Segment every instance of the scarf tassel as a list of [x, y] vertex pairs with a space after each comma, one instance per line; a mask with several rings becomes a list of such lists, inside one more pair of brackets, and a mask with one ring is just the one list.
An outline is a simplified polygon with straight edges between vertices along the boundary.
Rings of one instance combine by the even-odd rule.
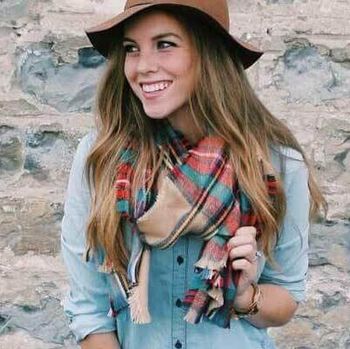
[[222, 288], [224, 285], [224, 279], [217, 271], [215, 278], [213, 279], [213, 283], [212, 283], [215, 288]]
[[196, 324], [200, 322], [201, 318], [201, 317], [198, 312], [191, 308], [190, 308], [183, 319], [187, 322], [192, 324]]
[[202, 269], [202, 278], [209, 279], [210, 279], [217, 274], [216, 273], [226, 267], [227, 263], [228, 255], [228, 253], [225, 253], [221, 260], [213, 260], [212, 256], [210, 254], [206, 253], [201, 256], [201, 257], [194, 265], [195, 269], [196, 268]]
[[146, 324], [151, 322], [151, 317], [148, 308], [148, 279], [150, 259], [150, 251], [146, 247], [141, 256], [141, 261], [139, 273], [139, 280], [138, 284], [132, 287], [129, 292], [128, 302], [130, 307], [130, 313], [132, 321], [137, 324]]
[[[222, 289], [217, 288], [213, 288], [206, 292], [197, 290], [196, 296], [194, 298], [199, 295], [199, 298], [207, 298], [208, 295], [210, 298], [206, 312], [206, 316], [213, 316], [216, 312], [224, 303], [224, 298]], [[188, 323], [195, 324], [201, 322], [203, 317], [203, 313], [198, 311], [195, 307], [190, 306], [184, 318]]]

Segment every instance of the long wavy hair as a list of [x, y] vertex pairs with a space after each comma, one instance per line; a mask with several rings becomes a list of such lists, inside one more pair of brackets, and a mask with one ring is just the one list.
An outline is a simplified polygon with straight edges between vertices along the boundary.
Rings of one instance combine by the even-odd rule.
[[[273, 261], [272, 249], [276, 241], [286, 210], [286, 200], [283, 188], [279, 183], [276, 202], [272, 204], [266, 189], [266, 185], [261, 175], [260, 157], [267, 166], [272, 168], [270, 156], [270, 145], [291, 147], [301, 153], [309, 170], [309, 184], [311, 207], [311, 214], [316, 215], [322, 208], [326, 209], [326, 203], [316, 183], [313, 171], [300, 145], [287, 126], [270, 113], [255, 94], [248, 80], [244, 69], [236, 54], [224, 39], [223, 35], [213, 28], [203, 18], [184, 8], [176, 7], [176, 11], [164, 6], [162, 10], [173, 16], [187, 29], [198, 56], [197, 83], [189, 100], [189, 122], [193, 122], [205, 136], [206, 126], [224, 139], [230, 149], [234, 149], [229, 156], [229, 160], [236, 172], [239, 183], [249, 198], [256, 213], [262, 224], [262, 232], [259, 243], [269, 261]], [[152, 177], [154, 181], [162, 160], [153, 139], [154, 120], [145, 115], [142, 105], [131, 89], [124, 75], [125, 52], [122, 46], [122, 34], [116, 38], [115, 48], [110, 55], [104, 77], [101, 82], [98, 93], [96, 122], [97, 138], [87, 158], [86, 169], [91, 195], [91, 209], [87, 227], [87, 242], [90, 249], [102, 247], [105, 252], [105, 262], [112, 264], [115, 271], [125, 276], [129, 255], [124, 239], [120, 217], [115, 207], [116, 200], [114, 186], [115, 176], [122, 150], [127, 144], [131, 137], [138, 141], [140, 150], [136, 167], [133, 188], [140, 182], [145, 169], [150, 165], [153, 170]]]

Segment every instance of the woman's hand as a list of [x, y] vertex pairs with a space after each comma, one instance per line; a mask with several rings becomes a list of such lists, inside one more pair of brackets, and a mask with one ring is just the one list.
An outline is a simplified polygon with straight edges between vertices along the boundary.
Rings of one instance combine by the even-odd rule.
[[246, 309], [250, 305], [253, 293], [253, 288], [251, 284], [256, 281], [257, 269], [258, 269], [257, 256], [256, 228], [252, 226], [245, 226], [247, 227], [242, 227], [237, 230], [235, 236], [228, 241], [229, 255], [229, 260], [232, 264], [232, 268], [235, 270], [240, 270], [241, 273], [237, 287], [237, 291], [234, 305], [236, 309]]

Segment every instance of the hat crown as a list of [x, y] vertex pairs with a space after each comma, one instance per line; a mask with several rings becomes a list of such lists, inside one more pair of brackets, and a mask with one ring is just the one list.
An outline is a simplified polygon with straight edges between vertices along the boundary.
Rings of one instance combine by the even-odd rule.
[[246, 69], [257, 61], [264, 52], [230, 34], [229, 29], [230, 25], [228, 4], [226, 0], [127, 0], [123, 12], [114, 16], [108, 20], [96, 26], [86, 29], [86, 32], [92, 44], [104, 57], [109, 58], [110, 54], [115, 46], [116, 38], [122, 34], [121, 28], [125, 21], [131, 18], [135, 15], [149, 8], [155, 8], [159, 5], [173, 5], [184, 6], [199, 12], [208, 17], [208, 26], [215, 25], [218, 29], [222, 28], [221, 33], [229, 46], [230, 54], [235, 53], [234, 59], [239, 58], [243, 64], [244, 69]]
[[139, 6], [152, 5], [167, 5], [165, 4], [181, 5], [195, 8], [205, 13], [209, 16], [216, 20], [226, 31], [229, 31], [230, 24], [229, 17], [228, 5], [226, 0], [172, 0], [168, 1], [164, 0], [127, 0], [125, 6], [125, 10], [135, 7]]

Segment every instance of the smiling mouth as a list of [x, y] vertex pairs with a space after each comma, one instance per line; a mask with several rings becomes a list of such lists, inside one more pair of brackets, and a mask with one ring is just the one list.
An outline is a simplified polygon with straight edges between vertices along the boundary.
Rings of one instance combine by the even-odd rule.
[[140, 84], [143, 92], [146, 93], [153, 93], [166, 90], [172, 83], [171, 81], [162, 81], [164, 82], [150, 83], [146, 83]]

